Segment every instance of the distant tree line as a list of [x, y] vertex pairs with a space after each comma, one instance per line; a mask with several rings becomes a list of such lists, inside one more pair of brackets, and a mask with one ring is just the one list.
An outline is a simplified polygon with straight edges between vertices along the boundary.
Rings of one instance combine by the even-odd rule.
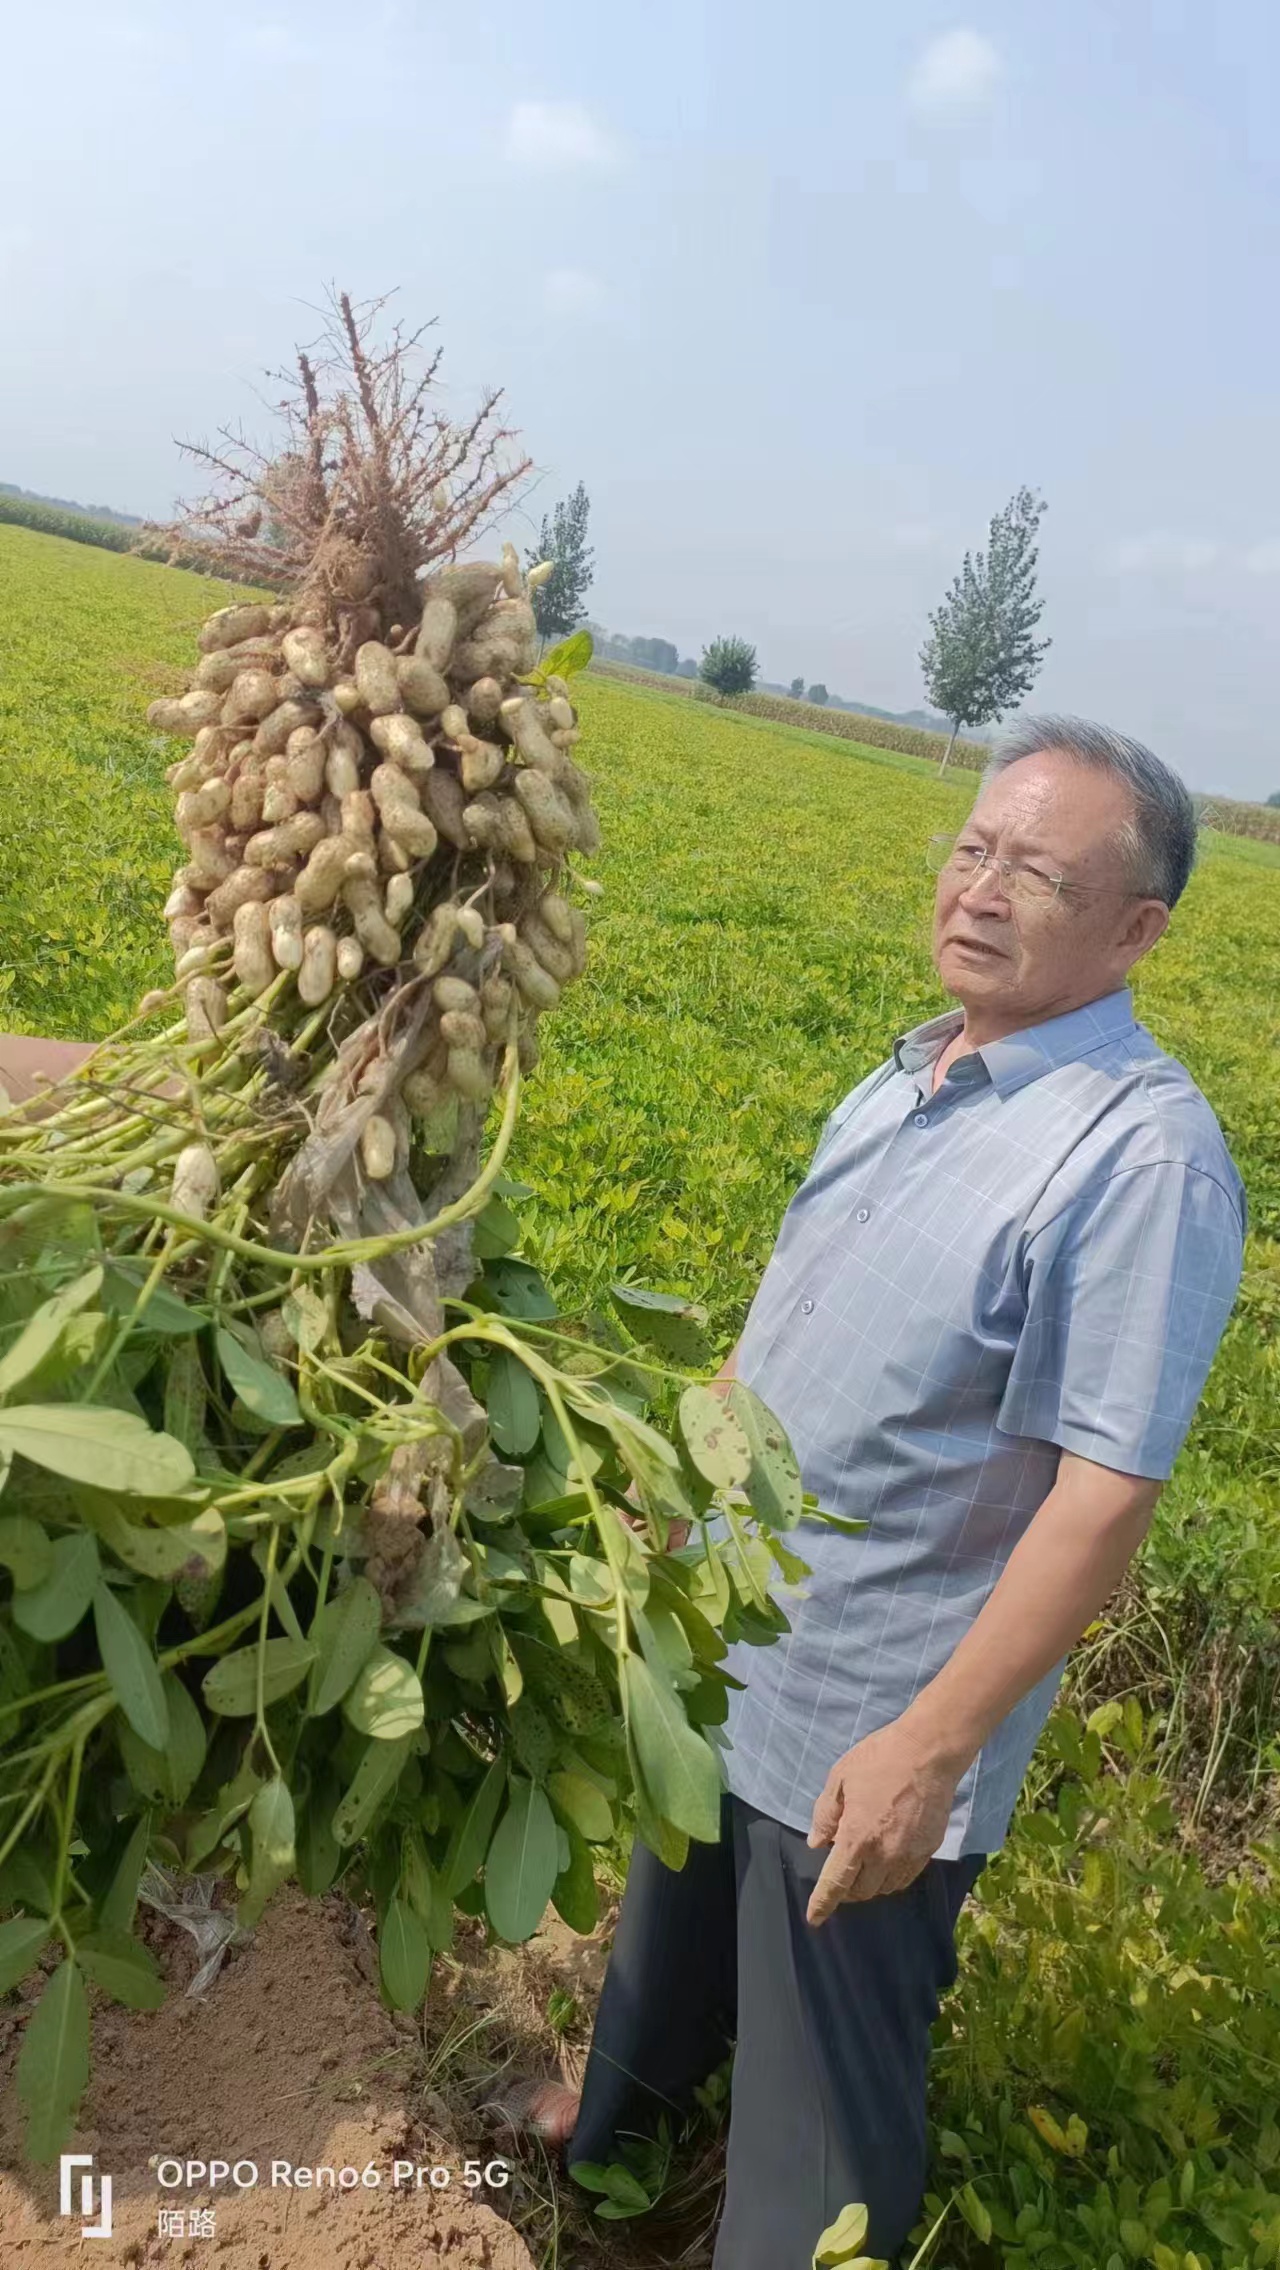
[[143, 525], [139, 517], [122, 513], [110, 507], [96, 504], [83, 505], [77, 501], [30, 491], [15, 484], [0, 481], [0, 497], [8, 497], [43, 506], [93, 520], [117, 523], [122, 526], [135, 528]]

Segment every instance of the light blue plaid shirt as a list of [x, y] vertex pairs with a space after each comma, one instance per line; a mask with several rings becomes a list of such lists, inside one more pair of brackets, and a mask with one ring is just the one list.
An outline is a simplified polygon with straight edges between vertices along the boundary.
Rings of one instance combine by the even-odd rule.
[[[729, 1786], [762, 1812], [805, 1832], [831, 1764], [859, 1739], [897, 1716], [949, 1660], [1054, 1482], [1061, 1448], [1128, 1474], [1166, 1479], [1185, 1437], [1239, 1285], [1246, 1218], [1245, 1192], [1212, 1109], [1189, 1075], [1135, 1019], [1128, 987], [959, 1057], [931, 1095], [931, 1064], [963, 1022], [958, 1008], [913, 1029], [829, 1116], [807, 1177], [791, 1201], [743, 1331], [737, 1369], [785, 1425], [808, 1487], [825, 1510], [870, 1522], [857, 1538], [803, 1522], [792, 1541], [813, 1572], [798, 1588], [776, 1586], [793, 1628], [774, 1647], [733, 1646], [726, 1667], [747, 1686], [730, 1697]], [[940, 1857], [995, 1849], [1002, 1841], [1030, 1756], [1062, 1675], [1060, 1663], [1004, 1719], [960, 1782]]]

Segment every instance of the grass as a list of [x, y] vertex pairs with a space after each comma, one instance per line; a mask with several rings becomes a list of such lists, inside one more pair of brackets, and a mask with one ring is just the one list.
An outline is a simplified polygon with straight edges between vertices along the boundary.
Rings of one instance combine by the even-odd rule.
[[145, 725], [145, 703], [174, 682], [176, 670], [191, 659], [195, 631], [221, 588], [203, 578], [16, 527], [0, 526], [0, 744], [5, 768], [0, 810], [0, 1021], [15, 1029], [65, 1036], [103, 1034], [124, 1019], [142, 990], [164, 977], [171, 962], [158, 912], [175, 863], [170, 798], [162, 777], [174, 751]]
[[[936, 2270], [960, 2263], [1061, 2270], [1149, 2261], [1156, 2270], [1227, 2270], [1277, 2259], [1259, 2035], [1274, 1890], [1250, 1876], [1249, 1846], [1273, 1825], [1280, 1724], [1280, 1014], [1274, 944], [1280, 924], [1280, 848], [1212, 833], [1167, 935], [1133, 976], [1137, 1014], [1205, 1089], [1246, 1182], [1252, 1216], [1244, 1286], [1138, 1578], [1081, 1653], [1074, 1692], [1085, 1710], [1141, 1697], [1140, 1740], [1130, 1755], [1060, 1724], [1039, 1763], [1040, 1812], [1030, 1806], [966, 1938], [965, 1967], [983, 2006], [954, 2003], [939, 2074], [940, 2198], [967, 2184], [973, 2199], [953, 2212]], [[548, 1024], [510, 1163], [529, 1184], [525, 1243], [568, 1305], [624, 1274], [705, 1301], [720, 1346], [734, 1338], [827, 1113], [906, 1029], [946, 1006], [928, 954], [932, 889], [922, 845], [969, 808], [974, 777], [940, 778], [930, 763], [592, 676], [582, 688], [584, 747], [605, 834], [589, 971]], [[25, 1031], [96, 1035], [112, 1028], [167, 965], [159, 908], [175, 858], [163, 769], [173, 751], [147, 731], [144, 704], [192, 654], [194, 628], [216, 598], [207, 580], [0, 526], [0, 1019]], [[1081, 2115], [1091, 2141], [1065, 2156], [1022, 2117], [1028, 2104]], [[1193, 2108], [1206, 2091], [1248, 2139], [1244, 2174]], [[1163, 1981], [1150, 2009], [1138, 2000], [1137, 1972]], [[1180, 1832], [1201, 1854], [1182, 1866]], [[1095, 2030], [1113, 2064], [1098, 2070]], [[1216, 2219], [1196, 2225], [1202, 2193]]]

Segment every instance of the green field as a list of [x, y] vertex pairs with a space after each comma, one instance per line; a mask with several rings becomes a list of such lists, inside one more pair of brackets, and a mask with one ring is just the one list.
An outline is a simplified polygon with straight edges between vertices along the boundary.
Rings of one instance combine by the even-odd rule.
[[[997, 2214], [995, 2253], [973, 2236], [946, 2241], [939, 2263], [1223, 2270], [1280, 2262], [1280, 2135], [1270, 2117], [1280, 2016], [1274, 1894], [1258, 1851], [1274, 1833], [1280, 1737], [1280, 991], [1280, 849], [1212, 834], [1169, 933], [1133, 979], [1139, 1016], [1205, 1088], [1248, 1187], [1252, 1221], [1244, 1289], [1139, 1577], [1083, 1651], [1075, 1691], [1080, 1712], [1105, 1711], [1081, 1747], [1078, 1717], [1055, 1720], [1022, 1826], [965, 1944], [973, 1992], [957, 2007], [939, 2066], [940, 2190], [973, 2181], [971, 2229]], [[825, 1116], [906, 1028], [946, 1006], [928, 952], [932, 889], [922, 845], [968, 809], [974, 778], [941, 779], [926, 762], [595, 678], [582, 688], [583, 744], [605, 835], [589, 972], [546, 1026], [542, 1064], [530, 1083], [511, 1164], [536, 1192], [523, 1208], [527, 1246], [566, 1300], [596, 1295], [620, 1271], [706, 1302], [720, 1344], [733, 1339]], [[0, 526], [0, 1022], [25, 1031], [99, 1035], [121, 1020], [169, 959], [158, 909], [176, 856], [162, 771], [172, 752], [146, 729], [144, 704], [188, 658], [212, 594], [208, 580]], [[1061, 2144], [1026, 2114], [1029, 2105], [1086, 2125]]]

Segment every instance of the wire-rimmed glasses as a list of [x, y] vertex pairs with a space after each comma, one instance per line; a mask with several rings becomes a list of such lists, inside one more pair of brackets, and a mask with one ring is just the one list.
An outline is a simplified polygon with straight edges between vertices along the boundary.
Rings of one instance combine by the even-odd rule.
[[1064, 880], [1062, 873], [1029, 861], [993, 856], [986, 847], [973, 839], [947, 834], [934, 834], [928, 840], [925, 853], [926, 863], [931, 872], [938, 873], [949, 866], [958, 874], [970, 879], [987, 867], [997, 871], [1000, 887], [1006, 897], [1034, 903], [1048, 904], [1056, 899]]

